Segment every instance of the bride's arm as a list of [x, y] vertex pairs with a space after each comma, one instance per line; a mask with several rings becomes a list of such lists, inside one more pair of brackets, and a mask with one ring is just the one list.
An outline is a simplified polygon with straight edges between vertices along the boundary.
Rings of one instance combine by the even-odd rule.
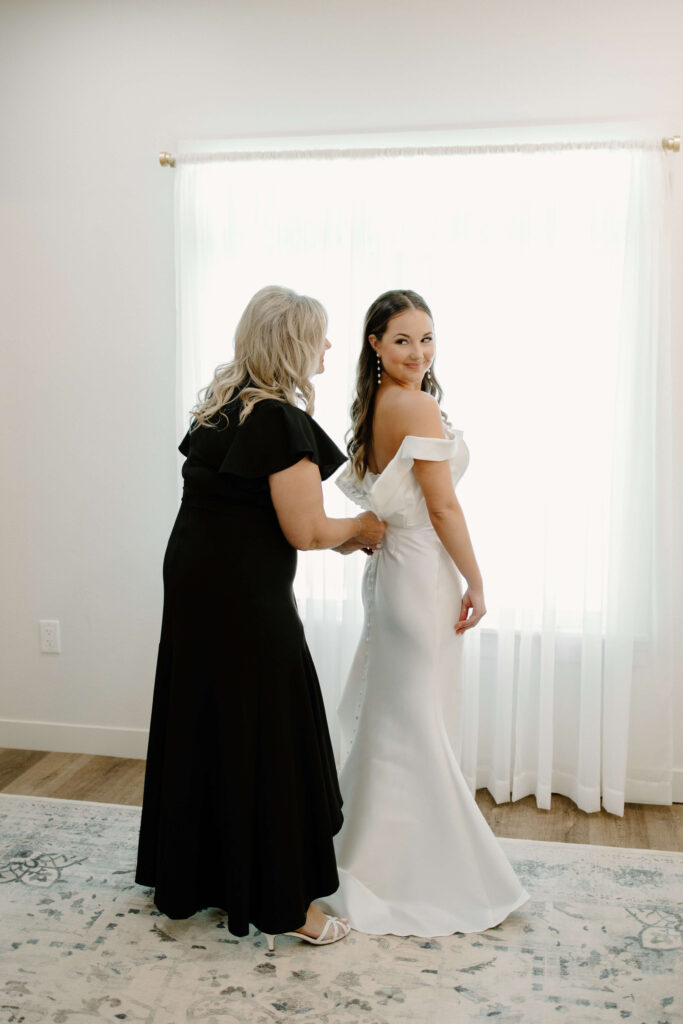
[[[424, 495], [431, 522], [444, 547], [468, 585], [462, 600], [460, 618], [455, 627], [458, 633], [477, 624], [486, 612], [481, 574], [476, 559], [464, 515], [454, 489], [448, 461], [416, 460], [414, 462], [414, 473]], [[396, 409], [396, 434], [443, 438], [442, 420], [438, 405], [434, 398], [423, 392], [408, 392]]]

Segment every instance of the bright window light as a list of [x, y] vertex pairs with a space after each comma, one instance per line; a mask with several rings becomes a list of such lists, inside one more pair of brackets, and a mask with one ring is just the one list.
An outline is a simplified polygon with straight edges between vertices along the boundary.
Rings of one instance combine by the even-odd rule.
[[[249, 161], [184, 168], [178, 185], [193, 213], [179, 223], [180, 316], [190, 322], [198, 343], [184, 369], [184, 408], [189, 409], [218, 364], [231, 358], [233, 329], [251, 294], [266, 284], [283, 284], [321, 299], [328, 311], [331, 349], [325, 374], [316, 379], [316, 416], [341, 447], [346, 432], [363, 316], [370, 302], [386, 288], [407, 287], [422, 293], [435, 315], [436, 373], [445, 391], [443, 407], [470, 447], [470, 465], [458, 489], [484, 578], [489, 612], [485, 625], [495, 628], [504, 609], [524, 608], [528, 626], [540, 625], [543, 606], [554, 605], [559, 630], [578, 631], [586, 611], [600, 613], [610, 512], [608, 483], [613, 438], [630, 155], [613, 150], [455, 156]], [[303, 617], [313, 607], [340, 621], [343, 601], [358, 599], [361, 560], [318, 554], [301, 557], [296, 589]], [[355, 512], [334, 486], [325, 486], [329, 515]]]

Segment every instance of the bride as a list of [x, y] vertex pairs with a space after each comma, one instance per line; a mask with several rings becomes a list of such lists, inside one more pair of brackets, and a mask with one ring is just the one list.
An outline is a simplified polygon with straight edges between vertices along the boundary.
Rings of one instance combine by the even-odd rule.
[[[425, 301], [413, 291], [387, 291], [372, 304], [366, 316], [348, 449], [351, 461], [336, 482], [352, 500], [388, 523], [383, 542], [366, 564], [363, 582], [364, 628], [338, 710], [341, 734], [340, 786], [344, 803], [344, 822], [334, 841], [340, 884], [335, 893], [316, 902], [364, 933], [431, 936], [484, 930], [499, 923], [528, 898], [468, 788], [450, 744], [448, 709], [460, 686], [463, 635], [486, 614], [482, 579], [454, 487], [468, 465], [469, 454], [460, 430], [452, 430], [438, 403], [443, 393], [432, 372], [435, 345], [432, 315]], [[468, 584], [463, 594], [460, 577]]]

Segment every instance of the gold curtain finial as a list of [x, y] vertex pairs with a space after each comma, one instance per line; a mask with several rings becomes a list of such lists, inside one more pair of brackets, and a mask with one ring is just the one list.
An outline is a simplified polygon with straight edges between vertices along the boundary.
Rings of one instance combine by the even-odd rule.
[[677, 135], [676, 136], [666, 137], [662, 139], [662, 145], [665, 150], [678, 153], [680, 151], [681, 137]]
[[175, 158], [171, 153], [164, 151], [159, 154], [159, 161], [162, 166], [175, 167], [176, 163]]

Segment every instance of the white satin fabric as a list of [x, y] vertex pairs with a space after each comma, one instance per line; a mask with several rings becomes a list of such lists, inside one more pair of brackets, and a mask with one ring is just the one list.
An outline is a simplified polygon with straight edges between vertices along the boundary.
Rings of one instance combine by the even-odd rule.
[[388, 522], [382, 547], [368, 559], [363, 579], [364, 627], [338, 710], [341, 738], [340, 786], [344, 802], [344, 824], [334, 839], [340, 883], [336, 893], [315, 901], [323, 910], [348, 919], [354, 929], [371, 934], [434, 936], [481, 931], [497, 924], [529, 898], [479, 810], [460, 769], [449, 740], [457, 731], [463, 636], [454, 634], [462, 594], [459, 574], [431, 525], [424, 497], [412, 469], [414, 460], [449, 460], [454, 486], [468, 465], [469, 455], [460, 431], [449, 430], [445, 440], [407, 435], [395, 456], [380, 475], [368, 473], [361, 482], [348, 465], [336, 482], [353, 501]]

